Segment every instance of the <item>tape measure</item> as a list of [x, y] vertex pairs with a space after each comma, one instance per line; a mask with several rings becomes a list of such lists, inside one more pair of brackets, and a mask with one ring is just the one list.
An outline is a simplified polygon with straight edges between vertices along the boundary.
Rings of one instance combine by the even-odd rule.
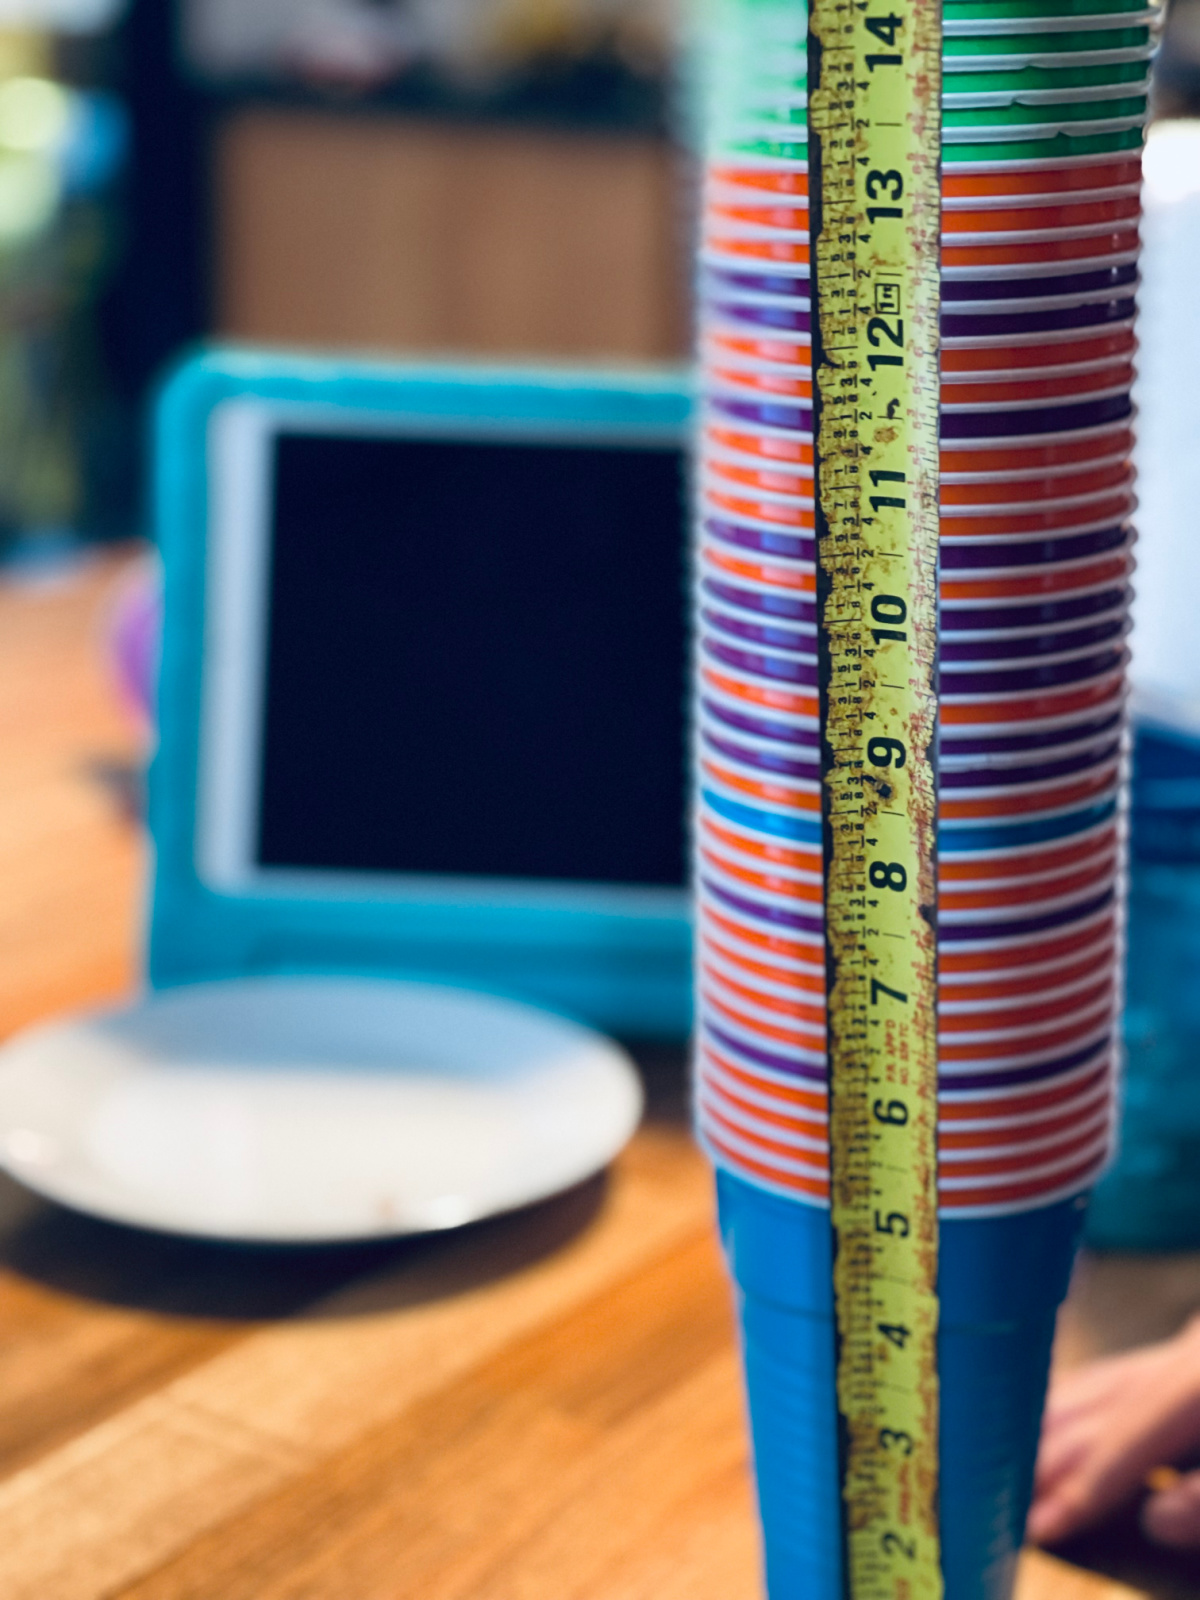
[[943, 1595], [938, 1527], [936, 791], [941, 0], [813, 0], [810, 20], [809, 183], [814, 301], [813, 346], [822, 733], [831, 1171], [845, 1587], [852, 1600], [932, 1600]]

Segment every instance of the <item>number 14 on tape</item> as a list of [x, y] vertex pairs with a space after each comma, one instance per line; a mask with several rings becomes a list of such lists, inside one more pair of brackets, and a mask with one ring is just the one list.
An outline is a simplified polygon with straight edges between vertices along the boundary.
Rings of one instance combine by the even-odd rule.
[[940, 5], [926, 0], [813, 0], [810, 21], [809, 177], [814, 295], [813, 353], [830, 1083], [831, 1204], [834, 1231], [838, 1398], [846, 1589], [852, 1600], [939, 1600], [942, 1590], [937, 1504], [938, 1448], [937, 1326], [936, 743], [940, 73]]

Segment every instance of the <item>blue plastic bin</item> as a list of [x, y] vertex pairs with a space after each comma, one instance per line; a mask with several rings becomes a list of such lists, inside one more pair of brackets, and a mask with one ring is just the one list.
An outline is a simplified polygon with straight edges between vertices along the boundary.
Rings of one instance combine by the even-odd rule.
[[1125, 1065], [1121, 1135], [1116, 1164], [1096, 1190], [1087, 1225], [1087, 1243], [1099, 1248], [1160, 1249], [1200, 1247], [1200, 740], [1165, 728], [1142, 725], [1136, 728], [1131, 799], [1131, 845], [1126, 1005], [1124, 1019]]

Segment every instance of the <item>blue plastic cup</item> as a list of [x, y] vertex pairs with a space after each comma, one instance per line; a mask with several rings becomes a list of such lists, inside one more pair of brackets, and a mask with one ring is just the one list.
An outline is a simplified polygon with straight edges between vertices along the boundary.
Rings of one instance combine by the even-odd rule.
[[1200, 737], [1190, 728], [1143, 724], [1135, 727], [1131, 805], [1131, 848], [1125, 1008], [1123, 1022], [1125, 1053], [1121, 1141], [1114, 1167], [1099, 1183], [1088, 1218], [1087, 1243], [1099, 1249], [1195, 1249], [1200, 1242], [1200, 1086], [1195, 1068], [1200, 1055]]
[[[1028, 1511], [1057, 1310], [1065, 1294], [1084, 1218], [1083, 1198], [1005, 1218], [942, 1221], [940, 1245], [940, 1513], [946, 1600], [1010, 1600]], [[736, 1289], [769, 1600], [843, 1600], [835, 1393], [831, 1230], [828, 1212], [773, 1196], [725, 1172], [717, 1172], [720, 1229]]]

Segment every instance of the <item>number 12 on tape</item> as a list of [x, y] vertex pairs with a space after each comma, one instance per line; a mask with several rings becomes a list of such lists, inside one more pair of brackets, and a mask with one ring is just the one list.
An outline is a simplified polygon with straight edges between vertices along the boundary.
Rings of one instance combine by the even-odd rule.
[[937, 1319], [936, 728], [938, 480], [938, 365], [941, 37], [937, 0], [814, 0], [810, 17], [809, 177], [814, 295], [813, 356], [825, 866], [831, 1173], [838, 1398], [846, 1589], [852, 1600], [939, 1600]]

